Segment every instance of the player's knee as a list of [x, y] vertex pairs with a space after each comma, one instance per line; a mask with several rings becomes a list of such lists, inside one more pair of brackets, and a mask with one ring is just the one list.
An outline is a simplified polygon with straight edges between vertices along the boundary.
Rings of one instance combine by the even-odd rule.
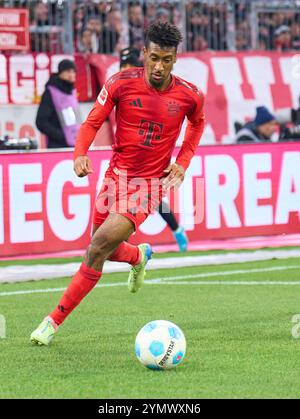
[[104, 233], [100, 235], [102, 236], [96, 237], [98, 238], [93, 237], [87, 251], [88, 257], [89, 259], [94, 261], [94, 260], [106, 258], [109, 253], [118, 245], [109, 234], [105, 233]]

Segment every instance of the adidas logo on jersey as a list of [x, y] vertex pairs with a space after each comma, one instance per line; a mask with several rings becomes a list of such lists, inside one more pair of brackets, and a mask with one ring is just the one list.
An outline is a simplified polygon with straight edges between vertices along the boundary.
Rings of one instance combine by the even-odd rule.
[[141, 101], [139, 97], [138, 99], [134, 100], [128, 104], [131, 106], [138, 107], [142, 108], [143, 107]]

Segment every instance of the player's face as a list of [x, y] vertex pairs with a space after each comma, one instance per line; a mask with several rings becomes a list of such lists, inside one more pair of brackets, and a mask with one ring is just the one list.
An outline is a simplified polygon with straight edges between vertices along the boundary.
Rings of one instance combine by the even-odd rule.
[[170, 82], [170, 74], [172, 70], [173, 66], [176, 61], [176, 47], [168, 47], [162, 48], [158, 45], [150, 41], [148, 48], [144, 47], [144, 63], [147, 76], [149, 81], [152, 86], [160, 90], [164, 90]]

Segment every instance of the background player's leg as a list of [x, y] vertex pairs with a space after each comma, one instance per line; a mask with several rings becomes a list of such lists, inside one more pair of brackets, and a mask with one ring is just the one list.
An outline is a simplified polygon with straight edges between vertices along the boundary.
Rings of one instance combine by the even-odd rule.
[[159, 213], [163, 219], [167, 222], [168, 226], [170, 227], [172, 231], [176, 231], [179, 227], [179, 225], [175, 217], [168, 204], [162, 200], [160, 204], [158, 209]]
[[171, 210], [168, 204], [163, 199], [160, 204], [158, 209], [159, 213], [162, 217], [167, 223], [171, 229], [179, 247], [180, 252], [181, 251], [185, 251], [187, 250], [188, 240], [185, 232], [183, 227], [179, 225], [176, 219], [174, 214]]
[[118, 247], [120, 243], [127, 239], [134, 232], [134, 226], [132, 221], [121, 215], [113, 213], [109, 215], [103, 223], [94, 234], [88, 247], [83, 262], [62, 297], [58, 305], [55, 309], [49, 316], [57, 324], [61, 324], [70, 313], [91, 290], [96, 284], [100, 278], [102, 273], [103, 263], [114, 250]]

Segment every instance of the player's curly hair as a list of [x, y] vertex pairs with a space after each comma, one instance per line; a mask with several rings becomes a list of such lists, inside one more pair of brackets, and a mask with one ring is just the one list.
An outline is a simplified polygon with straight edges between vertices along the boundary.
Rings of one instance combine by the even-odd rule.
[[154, 23], [146, 30], [145, 35], [145, 45], [147, 49], [150, 42], [152, 42], [158, 45], [162, 48], [167, 47], [173, 47], [177, 48], [179, 44], [183, 39], [182, 35], [178, 28], [174, 25], [167, 22], [161, 22], [159, 21]]

